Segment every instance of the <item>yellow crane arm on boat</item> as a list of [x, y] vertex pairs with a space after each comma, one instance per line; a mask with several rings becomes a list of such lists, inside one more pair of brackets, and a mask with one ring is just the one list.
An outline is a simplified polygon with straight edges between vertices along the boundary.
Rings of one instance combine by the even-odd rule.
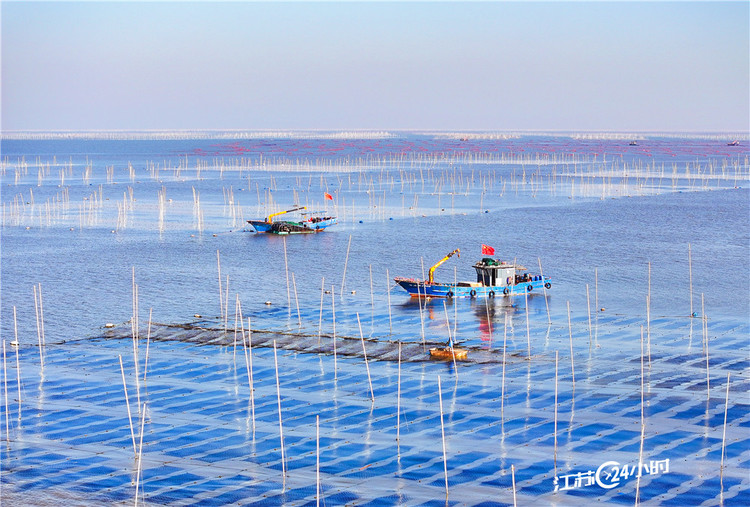
[[299, 207], [297, 207], [292, 209], [279, 212], [269, 215], [266, 219], [267, 224], [272, 222], [272, 218], [276, 216], [288, 213], [305, 209], [307, 208], [303, 206]]
[[428, 283], [433, 283], [433, 276], [435, 269], [451, 258], [454, 254], [458, 254], [459, 259], [460, 257], [460, 249], [456, 249], [451, 252], [430, 268], [428, 274]]

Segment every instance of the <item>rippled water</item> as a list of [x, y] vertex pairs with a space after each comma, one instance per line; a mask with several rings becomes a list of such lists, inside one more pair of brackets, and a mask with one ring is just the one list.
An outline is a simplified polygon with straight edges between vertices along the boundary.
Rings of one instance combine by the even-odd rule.
[[[315, 500], [315, 415], [321, 416], [324, 495], [328, 503], [420, 503], [444, 499], [443, 461], [436, 385], [441, 375], [447, 422], [450, 499], [463, 503], [512, 503], [510, 464], [515, 466], [519, 498], [547, 503], [633, 502], [634, 478], [613, 489], [590, 486], [554, 493], [554, 474], [585, 472], [607, 461], [637, 463], [639, 446], [641, 326], [650, 342], [652, 363], [647, 376], [647, 432], [644, 457], [673, 460], [670, 471], [641, 485], [641, 498], [664, 504], [718, 501], [726, 374], [731, 372], [725, 503], [747, 504], [748, 436], [747, 404], [750, 272], [747, 140], [735, 148], [712, 136], [676, 137], [641, 136], [636, 147], [621, 139], [573, 136], [457, 137], [413, 133], [378, 139], [314, 138], [131, 140], [3, 140], [1, 332], [6, 343], [18, 336], [24, 418], [17, 423], [15, 351], [7, 344], [9, 439], [1, 477], [6, 494], [82, 498], [81, 503], [126, 502], [134, 496], [132, 448], [118, 357], [122, 356], [132, 398], [136, 390], [132, 342], [125, 331], [109, 337], [101, 327], [112, 322], [127, 330], [133, 311], [133, 280], [138, 287], [141, 377], [149, 311], [155, 323], [178, 325], [199, 321], [222, 333], [217, 250], [224, 297], [229, 294], [227, 325], [232, 340], [237, 300], [253, 329], [301, 337], [280, 354], [282, 407], [290, 468], [287, 483], [281, 477], [273, 352], [268, 343], [253, 350], [259, 409], [255, 434], [249, 421], [247, 367], [233, 345], [185, 343], [177, 331], [161, 332], [150, 346], [152, 381], [137, 387], [150, 406], [144, 429], [143, 498], [157, 504], [252, 502], [301, 503]], [[554, 279], [551, 292], [524, 299], [429, 301], [422, 305], [393, 284], [393, 276], [422, 277], [425, 270], [456, 247], [462, 252], [436, 270], [436, 280], [472, 279], [482, 244], [492, 245], [502, 259], [517, 261]], [[397, 447], [394, 431], [397, 397], [397, 343], [443, 342], [449, 333], [466, 346], [501, 359], [506, 335], [508, 383], [500, 415], [502, 363], [458, 365], [458, 378], [451, 364], [404, 361], [402, 407], [410, 428]], [[244, 230], [244, 221], [297, 203], [336, 213], [341, 223], [319, 235], [282, 237], [258, 235]], [[386, 343], [383, 356], [371, 365], [376, 402], [372, 406], [360, 342], [360, 323], [364, 338]], [[559, 353], [561, 381], [558, 464], [553, 463], [554, 353]], [[40, 368], [34, 286], [41, 283], [47, 360]], [[342, 356], [304, 350], [321, 339], [333, 344], [334, 315]], [[705, 335], [709, 338], [710, 390], [706, 390]], [[206, 445], [186, 446], [191, 434]]]

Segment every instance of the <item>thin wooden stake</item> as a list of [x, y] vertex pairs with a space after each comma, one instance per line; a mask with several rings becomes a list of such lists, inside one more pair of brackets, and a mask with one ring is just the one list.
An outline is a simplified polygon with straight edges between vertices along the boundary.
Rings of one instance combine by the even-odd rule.
[[392, 334], [392, 312], [391, 308], [390, 285], [390, 278], [388, 269], [386, 269], [387, 285], [386, 287], [387, 291], [388, 312], [389, 316], [389, 334], [393, 335]]
[[217, 260], [218, 276], [219, 286], [220, 308], [220, 314], [223, 320], [224, 312], [224, 308], [223, 293], [222, 282], [219, 250], [217, 248]]
[[[16, 359], [17, 377], [18, 399], [18, 415], [19, 425], [20, 427], [22, 405], [21, 392], [21, 382], [20, 369], [19, 352], [20, 344], [15, 346]], [[14, 320], [15, 318], [15, 306], [14, 308]], [[15, 342], [18, 343], [17, 337]]]
[[286, 240], [286, 235], [283, 238], [283, 245], [284, 257], [285, 269], [287, 292], [287, 306], [291, 315], [291, 299], [289, 278], [289, 274], [287, 253]]
[[511, 465], [512, 486], [513, 498], [513, 503], [514, 507], [517, 507], [516, 498], [515, 476], [515, 472], [514, 465]]
[[529, 360], [531, 359], [530, 336], [529, 316], [528, 299], [528, 291], [524, 292], [526, 311], [525, 309], [526, 317], [527, 338], [527, 342], [528, 352], [527, 359]]
[[723, 428], [722, 445], [721, 461], [720, 470], [720, 482], [721, 494], [723, 497], [723, 479], [724, 461], [725, 453], [726, 431], [727, 424], [728, 402], [729, 397], [730, 377], [730, 372], [727, 375], [727, 385], [725, 403], [725, 408]]
[[325, 277], [322, 277], [321, 288], [320, 311], [319, 319], [318, 340], [318, 344], [320, 344], [321, 337], [322, 333], [322, 322], [323, 306], [324, 296], [325, 288], [324, 290], [325, 282]]
[[44, 361], [42, 344], [41, 337], [41, 332], [39, 314], [37, 288], [34, 284], [33, 289], [35, 307], [36, 323], [37, 328], [38, 342], [40, 359], [40, 363], [42, 370], [44, 367]]
[[551, 324], [551, 318], [549, 306], [549, 303], [547, 299], [547, 290], [542, 269], [541, 260], [539, 256], [538, 260], [540, 272], [545, 299], [546, 308], [547, 312], [548, 319], [548, 323]]
[[691, 246], [689, 242], [688, 247], [688, 252], [689, 274], [689, 287], [690, 309], [690, 316], [694, 318], [693, 299], [692, 273], [692, 263]]
[[371, 394], [371, 399], [374, 404], [374, 400], [375, 401], [373, 388], [371, 378], [369, 366], [366, 353], [365, 344], [363, 336], [359, 314], [357, 312], [357, 318], [361, 339], [363, 349], [363, 353], [367, 372], [368, 380], [369, 385]]
[[504, 320], [504, 327], [503, 350], [502, 375], [501, 390], [501, 425], [504, 433], [504, 403], [505, 381], [506, 355], [507, 333], [507, 327], [508, 317], [506, 313]]
[[253, 439], [255, 435], [255, 417], [254, 394], [253, 364], [252, 359], [252, 337], [250, 323], [250, 317], [248, 317], [247, 341], [246, 354], [246, 362], [248, 370], [251, 410], [251, 414], [253, 433]]
[[297, 292], [296, 283], [294, 272], [291, 273], [292, 277], [292, 281], [294, 290], [295, 300], [297, 310], [298, 318], [298, 327], [300, 328], [302, 327], [301, 316], [298, 298]]
[[399, 340], [398, 349], [398, 366], [397, 389], [397, 421], [396, 423], [397, 435], [396, 439], [398, 443], [400, 440], [400, 410], [401, 388], [401, 343]]
[[134, 433], [133, 423], [132, 416], [129, 403], [129, 399], [127, 391], [127, 387], [121, 355], [118, 355], [120, 364], [124, 390], [129, 421], [130, 425], [131, 435], [133, 445], [134, 453], [137, 457], [137, 451]]
[[709, 356], [709, 342], [707, 330], [707, 321], [705, 313], [704, 296], [702, 293], [701, 295], [702, 312], [703, 316], [703, 330], [704, 348], [706, 356], [706, 375], [707, 397], [711, 398], [710, 397], [710, 389]]
[[438, 377], [439, 404], [440, 410], [441, 431], [443, 455], [444, 467], [445, 480], [446, 496], [447, 500], [449, 492], [448, 483], [447, 460], [447, 455], [445, 439], [444, 423], [443, 410], [442, 395], [440, 375]]
[[641, 346], [641, 406], [641, 430], [637, 479], [636, 483], [635, 502], [635, 506], [639, 505], [640, 481], [642, 473], [643, 451], [645, 436], [645, 416], [644, 393], [644, 353], [643, 326], [641, 326], [641, 338], [640, 342]]
[[592, 333], [591, 314], [590, 303], [589, 286], [587, 283], [586, 285], [587, 302], [588, 318], [589, 340], [589, 347], [591, 350], [592, 344]]
[[137, 507], [138, 503], [138, 499], [140, 483], [140, 476], [142, 468], [142, 454], [143, 436], [145, 424], [146, 404], [144, 401], [143, 405], [141, 426], [140, 433], [140, 440], [139, 447], [137, 455], [137, 470], [135, 490], [135, 506]]
[[39, 320], [41, 329], [41, 333], [42, 343], [43, 348], [46, 347], [45, 335], [44, 322], [43, 303], [42, 296], [42, 288], [41, 283], [38, 284], [39, 304], [39, 310], [40, 318]]
[[648, 361], [649, 369], [651, 366], [651, 358], [650, 335], [650, 312], [651, 290], [651, 264], [649, 261], [648, 266], [648, 285], [647, 308], [647, 343], [648, 357]]
[[345, 283], [347, 267], [352, 237], [350, 233], [348, 244], [343, 274], [342, 279], [341, 292], [341, 296], [343, 302], [343, 298]]
[[453, 339], [451, 335], [451, 328], [445, 300], [443, 300], [443, 304], [446, 318], [447, 329], [448, 331], [450, 348], [454, 366], [454, 370], [456, 374], [456, 383], [458, 379], [458, 372], [457, 365], [454, 348], [454, 344]]
[[573, 386], [573, 391], [575, 388], [575, 384], [574, 361], [572, 333], [572, 328], [570, 312], [570, 304], [568, 300], [567, 305], [568, 318], [569, 326], [569, 339], [570, 343], [571, 365], [572, 380]]
[[332, 294], [332, 308], [333, 330], [333, 336], [334, 362], [334, 377], [337, 381], [337, 354], [336, 331], [336, 326], [335, 303], [335, 289], [332, 284], [331, 296]]
[[282, 473], [285, 481], [286, 475], [286, 468], [284, 446], [283, 431], [281, 407], [280, 386], [279, 379], [277, 355], [277, 349], [276, 342], [274, 339], [273, 343], [274, 347], [274, 356], [276, 379], [277, 394], [278, 414], [279, 418], [280, 438], [281, 459], [282, 469]]
[[558, 411], [558, 358], [559, 354], [556, 349], [555, 362], [555, 397], [554, 420], [554, 456], [553, 460], [554, 464], [554, 477], [557, 477], [556, 469], [557, 451], [557, 433]]
[[7, 372], [6, 349], [6, 342], [7, 341], [3, 340], [3, 361], [4, 383], [5, 412], [6, 426], [6, 441], [9, 442], [10, 433], [9, 432], [9, 404], [8, 389]]
[[152, 312], [153, 308], [150, 308], [149, 313], [149, 319], [147, 331], [147, 341], [145, 357], [144, 370], [144, 375], [143, 379], [144, 383], [146, 382], [147, 374], [148, 361], [149, 357], [150, 339], [152, 319]]

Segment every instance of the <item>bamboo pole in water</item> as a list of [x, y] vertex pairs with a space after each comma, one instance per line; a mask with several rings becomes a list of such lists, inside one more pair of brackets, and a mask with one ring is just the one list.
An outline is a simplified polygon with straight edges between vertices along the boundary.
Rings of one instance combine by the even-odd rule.
[[645, 417], [644, 394], [644, 360], [643, 325], [640, 329], [641, 333], [640, 335], [641, 355], [641, 387], [640, 385], [641, 402], [640, 419], [641, 429], [637, 479], [636, 483], [635, 502], [635, 506], [639, 505], [640, 482], [641, 476], [643, 457], [643, 451], [645, 436]]
[[8, 389], [7, 372], [6, 349], [6, 342], [7, 341], [3, 340], [3, 361], [4, 383], [5, 412], [6, 428], [6, 441], [9, 442], [9, 404]]
[[220, 308], [220, 314], [223, 320], [224, 310], [223, 292], [222, 285], [221, 269], [220, 260], [220, 254], [217, 248], [217, 260], [218, 276], [219, 286]]
[[449, 342], [451, 345], [451, 353], [453, 361], [454, 366], [454, 370], [456, 374], [456, 382], [458, 379], [458, 372], [456, 359], [455, 354], [453, 350], [453, 346], [454, 344], [453, 339], [451, 335], [451, 328], [445, 300], [443, 300], [443, 304], [446, 318], [446, 322], [449, 338]]
[[442, 397], [441, 382], [439, 374], [438, 377], [439, 404], [440, 412], [441, 429], [442, 443], [443, 455], [444, 469], [445, 481], [446, 497], [446, 501], [449, 493], [448, 479], [447, 464], [447, 455], [445, 439], [444, 423], [443, 408]]
[[298, 318], [298, 326], [301, 330], [302, 325], [300, 309], [299, 304], [297, 290], [296, 285], [296, 281], [294, 272], [292, 272], [292, 280], [295, 298], [295, 302], [297, 310]]
[[541, 260], [538, 256], [538, 260], [540, 272], [545, 299], [546, 308], [547, 312], [548, 319], [548, 323], [551, 324], [551, 318], [549, 306], [549, 303], [547, 299], [547, 292], [546, 283], [544, 279], [544, 275], [543, 274]]
[[321, 286], [320, 310], [319, 317], [318, 340], [318, 345], [320, 343], [322, 332], [322, 322], [323, 306], [324, 296], [325, 288], [324, 290], [325, 282], [325, 277], [322, 277]]
[[42, 347], [46, 347], [44, 323], [43, 303], [42, 296], [42, 287], [40, 282], [38, 285], [39, 303], [40, 325], [41, 329]]
[[398, 349], [398, 365], [397, 388], [397, 420], [396, 424], [397, 434], [396, 440], [400, 443], [400, 411], [401, 389], [401, 343], [399, 340]]
[[692, 275], [692, 262], [691, 245], [689, 242], [688, 247], [688, 252], [689, 274], [689, 287], [690, 309], [690, 316], [692, 317], [694, 316], [693, 301]]
[[281, 460], [283, 477], [285, 482], [286, 474], [286, 469], [284, 445], [282, 420], [280, 388], [278, 368], [276, 340], [273, 341], [274, 351], [274, 358], [276, 378], [278, 413], [279, 420], [280, 440]]
[[515, 472], [514, 465], [511, 465], [511, 471], [512, 485], [513, 499], [513, 503], [514, 507], [518, 506], [517, 505], [516, 500], [515, 474]]
[[386, 269], [386, 273], [387, 283], [386, 287], [387, 297], [388, 308], [389, 320], [389, 334], [392, 335], [392, 312], [391, 308], [390, 285], [390, 278], [388, 269]]
[[140, 433], [140, 440], [139, 447], [137, 455], [137, 469], [135, 491], [135, 507], [137, 507], [138, 503], [138, 499], [140, 483], [140, 478], [142, 467], [142, 462], [143, 436], [145, 424], [146, 403], [144, 401], [143, 405], [141, 426]]
[[143, 374], [144, 375], [143, 380], [145, 384], [146, 381], [149, 355], [150, 341], [151, 328], [152, 320], [152, 312], [153, 308], [150, 308], [149, 313], [149, 318], [147, 332], [147, 343], [146, 347], [145, 360]]
[[369, 386], [371, 394], [371, 399], [374, 404], [374, 400], [375, 401], [373, 388], [371, 378], [368, 360], [367, 359], [365, 344], [360, 321], [359, 313], [357, 313], [357, 318], [363, 351], [364, 358], [366, 367]]
[[224, 299], [225, 305], [225, 309], [223, 317], [224, 323], [224, 328], [225, 332], [227, 331], [228, 327], [228, 306], [229, 284], [229, 275], [226, 276], [225, 291], [225, 295]]
[[724, 464], [725, 452], [726, 432], [727, 422], [728, 404], [730, 381], [730, 374], [728, 371], [727, 376], [727, 385], [725, 401], [724, 421], [723, 425], [722, 448], [721, 458], [720, 473], [720, 490], [723, 499], [723, 478]]
[[336, 331], [336, 326], [335, 303], [335, 288], [332, 284], [331, 294], [332, 296], [332, 310], [333, 332], [333, 337], [332, 337], [334, 353], [334, 375], [335, 381], [337, 378], [337, 354]]
[[426, 351], [426, 342], [424, 324], [423, 307], [422, 309], [423, 304], [422, 299], [420, 292], [420, 286], [418, 282], [417, 284], [418, 300], [420, 316], [421, 336], [422, 337], [423, 351]]
[[37, 331], [38, 342], [40, 359], [40, 363], [42, 370], [44, 367], [44, 361], [42, 344], [41, 335], [40, 321], [39, 316], [38, 301], [37, 288], [35, 284], [33, 287], [33, 291], [35, 307], [35, 311]]
[[593, 348], [592, 347], [592, 331], [591, 316], [590, 303], [589, 286], [587, 283], [586, 285], [587, 302], [588, 318], [589, 340], [589, 349]]
[[555, 479], [557, 476], [556, 471], [557, 449], [557, 433], [558, 411], [558, 359], [559, 353], [556, 349], [555, 360], [555, 394], [554, 423], [554, 458], [553, 456], [554, 475]]
[[702, 292], [701, 297], [702, 310], [703, 318], [702, 316], [704, 348], [706, 359], [706, 375], [707, 397], [710, 398], [710, 389], [709, 356], [709, 342], [707, 330], [707, 321], [705, 313], [704, 296]]
[[567, 308], [569, 328], [570, 356], [571, 354], [571, 371], [572, 375], [573, 391], [575, 388], [575, 384], [574, 361], [573, 346], [572, 333], [572, 329], [570, 311], [570, 304], [568, 300], [567, 304]]
[[505, 381], [506, 355], [507, 333], [507, 313], [504, 319], [504, 326], [503, 349], [502, 370], [501, 393], [501, 425], [504, 433], [504, 403]]
[[[16, 344], [15, 349], [16, 361], [17, 377], [18, 399], [18, 416], [19, 426], [20, 428], [21, 414], [22, 409], [21, 386], [20, 365], [19, 354], [19, 350], [20, 346]], [[18, 342], [16, 337], [17, 344]]]
[[[250, 317], [248, 317], [247, 342], [245, 347], [246, 365], [248, 373], [251, 409], [251, 416], [253, 432], [253, 439], [255, 435], [255, 415], [254, 392], [253, 366], [252, 359], [252, 343], [251, 324]], [[243, 345], [245, 345], [244, 340], [244, 332], [243, 335]]]
[[121, 370], [122, 377], [125, 396], [126, 404], [130, 426], [132, 442], [134, 451], [134, 455], [138, 456], [137, 455], [137, 450], [135, 440], [133, 424], [132, 416], [130, 408], [129, 399], [127, 391], [127, 387], [121, 355], [119, 355], [119, 359]]
[[530, 336], [529, 314], [528, 301], [528, 291], [524, 291], [525, 303], [526, 326], [527, 332], [527, 342], [528, 352], [527, 359], [529, 360], [531, 359]]
[[343, 273], [342, 277], [341, 294], [342, 301], [343, 301], [343, 297], [345, 284], [346, 274], [347, 269], [351, 243], [352, 237], [350, 233], [348, 244]]
[[286, 242], [286, 236], [282, 238], [283, 242], [284, 260], [285, 266], [285, 270], [287, 293], [287, 308], [289, 309], [289, 313], [291, 313], [291, 298], [290, 291], [289, 274], [287, 253]]
[[648, 284], [647, 307], [647, 343], [648, 359], [648, 363], [649, 369], [651, 366], [651, 358], [650, 335], [650, 313], [651, 291], [651, 264], [649, 261], [648, 266]]

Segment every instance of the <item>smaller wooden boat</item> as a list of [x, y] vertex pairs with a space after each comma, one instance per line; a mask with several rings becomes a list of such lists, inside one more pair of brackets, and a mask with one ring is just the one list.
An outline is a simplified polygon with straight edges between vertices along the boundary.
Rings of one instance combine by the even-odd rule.
[[294, 234], [307, 234], [321, 232], [330, 226], [335, 225], [337, 221], [336, 217], [321, 215], [325, 212], [301, 213], [306, 217], [298, 220], [290, 220], [273, 222], [273, 218], [279, 215], [307, 209], [303, 206], [299, 206], [292, 209], [279, 212], [270, 215], [264, 219], [260, 220], [246, 220], [257, 233], [268, 233], [281, 235]]
[[438, 347], [430, 349], [430, 354], [431, 358], [435, 359], [444, 360], [448, 360], [453, 361], [455, 357], [455, 361], [468, 360], [468, 351], [469, 350], [455, 347], [446, 346], [444, 347]]
[[739, 140], [735, 140], [726, 144], [729, 146], [738, 146], [740, 144]]

